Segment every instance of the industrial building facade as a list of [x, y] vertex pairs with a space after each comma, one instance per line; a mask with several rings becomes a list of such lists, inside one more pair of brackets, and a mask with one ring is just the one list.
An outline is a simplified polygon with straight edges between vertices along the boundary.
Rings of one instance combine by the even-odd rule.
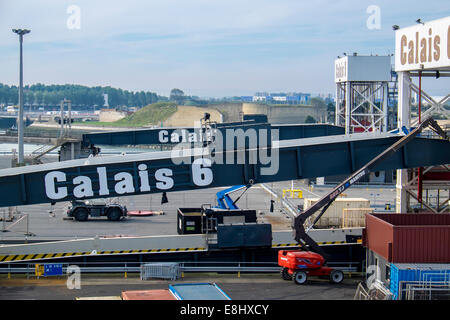
[[251, 96], [241, 96], [241, 102], [256, 102], [277, 104], [302, 105], [309, 105], [311, 101], [311, 94], [307, 93], [276, 93], [258, 92]]
[[[394, 299], [404, 299], [409, 295], [417, 295], [425, 291], [430, 294], [446, 295], [450, 298], [450, 246], [450, 214], [420, 213], [422, 214], [366, 214], [366, 228], [363, 232], [363, 246], [367, 248], [366, 262], [367, 268], [368, 284], [377, 281], [390, 290]], [[448, 286], [447, 291], [441, 289]]]

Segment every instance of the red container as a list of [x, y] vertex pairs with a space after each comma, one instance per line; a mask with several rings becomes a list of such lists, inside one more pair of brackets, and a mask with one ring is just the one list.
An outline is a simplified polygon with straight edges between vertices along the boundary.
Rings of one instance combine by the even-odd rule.
[[172, 294], [168, 289], [164, 289], [160, 290], [146, 290], [126, 291], [122, 292], [122, 299], [125, 300], [176, 300], [174, 296]]
[[420, 213], [422, 214], [366, 214], [366, 228], [363, 234], [363, 245], [384, 258], [389, 262], [398, 263], [450, 263], [450, 214]]

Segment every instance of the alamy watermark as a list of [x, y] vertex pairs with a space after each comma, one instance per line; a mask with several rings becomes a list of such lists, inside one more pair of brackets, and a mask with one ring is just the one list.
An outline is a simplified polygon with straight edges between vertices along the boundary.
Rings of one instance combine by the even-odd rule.
[[69, 30], [77, 30], [81, 29], [81, 9], [79, 6], [75, 5], [70, 5], [67, 9], [66, 11], [69, 16], [66, 21], [66, 25]]
[[369, 16], [366, 21], [366, 25], [369, 30], [380, 30], [381, 28], [381, 10], [379, 6], [375, 5], [371, 5], [367, 7], [366, 12]]
[[81, 289], [81, 271], [79, 266], [75, 265], [70, 265], [69, 267], [68, 265], [66, 272], [68, 277], [67, 278], [66, 285], [69, 290], [72, 290], [77, 289], [77, 290]]
[[166, 136], [162, 135], [163, 141], [179, 141], [171, 151], [171, 158], [173, 163], [177, 165], [192, 164], [194, 171], [205, 171], [195, 175], [205, 181], [198, 181], [203, 185], [208, 185], [210, 173], [204, 168], [208, 168], [215, 164], [257, 164], [261, 165], [259, 174], [264, 175], [273, 175], [277, 173], [279, 169], [279, 147], [274, 147], [273, 143], [279, 141], [279, 129], [273, 129], [269, 130], [265, 128], [212, 128], [206, 129], [201, 127], [197, 122], [193, 131], [187, 133], [186, 129], [179, 129]]
[[368, 277], [367, 276], [366, 284], [368, 288], [372, 288], [371, 287], [375, 282], [379, 282], [380, 281], [381, 273], [381, 269], [376, 265], [369, 265], [367, 268], [366, 273]]

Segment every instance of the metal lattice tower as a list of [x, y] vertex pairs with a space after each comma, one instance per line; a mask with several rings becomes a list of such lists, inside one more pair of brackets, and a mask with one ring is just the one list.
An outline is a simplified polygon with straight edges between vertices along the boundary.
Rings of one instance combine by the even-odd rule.
[[389, 83], [392, 82], [390, 56], [359, 56], [356, 53], [352, 56], [347, 56], [337, 59], [335, 65], [336, 99], [336, 115], [335, 124], [346, 128], [346, 134], [358, 132], [386, 132], [388, 129], [388, 109], [390, 93], [390, 88]]

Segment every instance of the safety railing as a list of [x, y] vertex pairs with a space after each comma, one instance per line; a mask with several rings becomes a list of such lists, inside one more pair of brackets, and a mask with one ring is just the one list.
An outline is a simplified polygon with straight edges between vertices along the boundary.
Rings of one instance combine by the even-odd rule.
[[175, 280], [181, 277], [181, 268], [179, 263], [175, 263], [148, 263], [141, 265], [140, 272], [140, 276], [141, 280], [147, 280], [156, 278], [158, 279], [162, 279]]
[[[66, 275], [68, 267], [77, 266], [82, 274], [85, 273], [142, 273], [142, 267], [152, 263], [150, 262], [72, 262], [70, 263], [44, 263], [40, 264], [14, 263], [3, 265], [0, 269], [0, 274], [26, 274], [27, 277], [36, 275], [36, 266], [53, 265], [59, 265], [62, 269], [62, 273]], [[178, 264], [180, 272], [185, 273], [215, 272], [230, 273], [276, 273], [280, 271], [280, 268], [276, 262], [226, 262], [217, 261], [213, 262], [158, 262], [158, 264]], [[347, 262], [334, 262], [329, 264], [332, 268], [351, 273], [357, 271], [359, 263]]]
[[425, 287], [421, 281], [399, 281], [399, 289], [398, 300], [418, 300], [416, 299], [425, 300], [431, 300], [437, 292], [447, 292], [447, 295], [450, 296], [450, 286], [448, 282], [435, 282], [432, 284], [426, 286]]
[[354, 296], [353, 300], [392, 300], [392, 293], [380, 282], [376, 281], [368, 287], [365, 286], [363, 282], [359, 283]]
[[431, 300], [435, 298], [442, 298], [444, 295], [448, 299], [450, 296], [450, 286], [446, 283], [435, 283], [429, 286], [425, 287], [419, 284], [406, 283], [405, 288], [405, 293], [406, 291], [405, 298], [407, 300]]
[[364, 285], [360, 282], [357, 287], [357, 289], [354, 296], [353, 300], [370, 300], [370, 297], [367, 291], [364, 287]]
[[404, 299], [409, 300], [431, 300], [434, 296], [439, 295], [445, 295], [450, 297], [450, 272], [447, 270], [435, 270], [437, 271], [423, 273], [420, 280], [414, 281], [399, 281], [399, 290], [398, 299], [400, 300]]

